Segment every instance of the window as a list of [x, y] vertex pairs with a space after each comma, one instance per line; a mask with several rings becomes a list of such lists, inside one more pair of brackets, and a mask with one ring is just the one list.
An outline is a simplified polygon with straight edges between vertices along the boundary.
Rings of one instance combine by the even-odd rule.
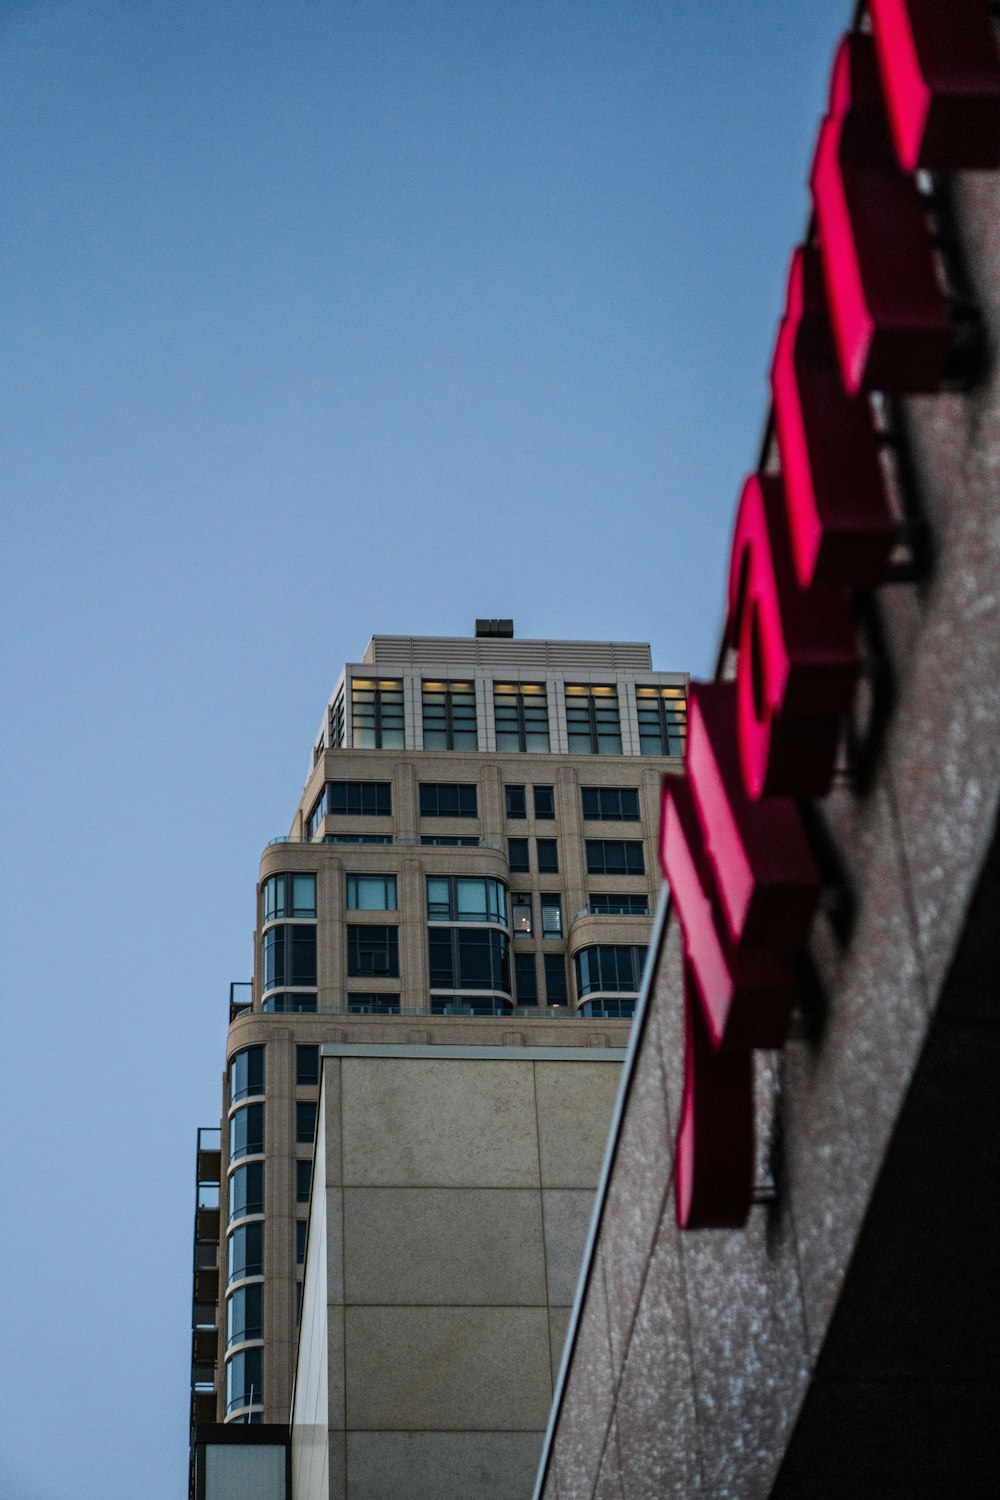
[[351, 684], [353, 743], [355, 748], [399, 749], [404, 747], [404, 714], [402, 681], [398, 679], [373, 679], [353, 678]]
[[228, 1221], [232, 1222], [237, 1219], [262, 1214], [264, 1210], [264, 1161], [253, 1161], [240, 1166], [231, 1174], [228, 1184]]
[[580, 1007], [580, 1012], [583, 1016], [597, 1018], [630, 1018], [634, 1016], [636, 1001], [635, 997], [628, 999], [603, 999], [586, 1003]]
[[350, 1014], [400, 1014], [400, 995], [365, 994], [349, 993], [347, 997], [347, 1009]]
[[263, 1351], [260, 1345], [236, 1352], [226, 1363], [226, 1414], [245, 1407], [260, 1407], [263, 1403]]
[[257, 1282], [237, 1289], [227, 1300], [227, 1348], [246, 1341], [263, 1339], [263, 1283]]
[[307, 1203], [310, 1197], [312, 1178], [312, 1162], [308, 1160], [297, 1160], [296, 1165], [296, 1201], [300, 1203]]
[[502, 882], [486, 877], [427, 877], [428, 922], [448, 921], [507, 924], [506, 889]]
[[262, 1004], [262, 1011], [269, 1013], [305, 1013], [317, 1011], [317, 996], [315, 992], [303, 993], [277, 992], [267, 995]]
[[397, 877], [393, 875], [349, 875], [347, 877], [347, 909], [352, 910], [397, 910]]
[[325, 834], [322, 839], [323, 844], [368, 845], [391, 845], [393, 841], [392, 835], [378, 835], [349, 833], [337, 835], [331, 834]]
[[468, 994], [448, 996], [431, 996], [431, 1013], [437, 1015], [510, 1015], [510, 1003], [500, 998], [481, 995]]
[[263, 921], [265, 925], [275, 920], [285, 918], [316, 918], [316, 874], [280, 874], [268, 878], [263, 884]]
[[313, 1086], [319, 1084], [319, 1045], [297, 1045], [296, 1050], [296, 1084], [300, 1086]]
[[686, 696], [684, 686], [636, 686], [636, 700], [641, 754], [682, 756], [685, 748], [687, 717]]
[[264, 1149], [264, 1104], [258, 1103], [243, 1106], [236, 1110], [230, 1118], [229, 1127], [229, 1161], [232, 1162], [248, 1155], [262, 1154]]
[[344, 687], [341, 686], [329, 711], [328, 720], [329, 743], [332, 748], [341, 748], [344, 744], [345, 714], [345, 702]]
[[431, 990], [493, 990], [510, 993], [510, 974], [508, 940], [507, 934], [484, 928], [430, 927], [428, 934], [430, 984]]
[[581, 949], [576, 956], [577, 987], [580, 1000], [592, 991], [615, 992], [638, 992], [647, 950], [645, 946], [598, 945]]
[[421, 783], [419, 789], [420, 817], [449, 817], [468, 818], [477, 816], [477, 785], [451, 783], [435, 784]]
[[296, 1220], [296, 1262], [299, 1266], [304, 1263], [305, 1257], [307, 1236], [308, 1220]]
[[590, 874], [633, 875], [645, 873], [642, 841], [596, 840], [587, 839], [586, 844], [587, 870]]
[[229, 1102], [232, 1104], [243, 1098], [254, 1095], [262, 1095], [265, 1090], [265, 1049], [263, 1045], [247, 1048], [234, 1055], [229, 1064]]
[[530, 894], [516, 893], [511, 896], [512, 918], [512, 930], [515, 936], [530, 936], [532, 932], [532, 899]]
[[358, 782], [328, 782], [313, 807], [309, 821], [309, 834], [314, 835], [325, 816], [391, 816], [391, 782], [362, 781]]
[[555, 817], [554, 798], [554, 788], [550, 786], [534, 786], [533, 791], [534, 812], [536, 820], [550, 820]]
[[300, 1101], [296, 1103], [296, 1143], [312, 1145], [315, 1138], [317, 1114], [317, 1104], [313, 1101], [308, 1102]]
[[562, 954], [547, 953], [543, 956], [547, 1005], [562, 1005], [568, 1002], [565, 959]]
[[475, 686], [473, 682], [423, 680], [422, 686], [423, 746], [429, 750], [478, 750]]
[[638, 789], [609, 787], [582, 787], [581, 792], [583, 818], [588, 821], [639, 821], [640, 815]]
[[470, 847], [480, 847], [480, 840], [474, 836], [421, 836], [420, 843], [425, 846]]
[[280, 987], [315, 986], [317, 982], [316, 957], [316, 926], [311, 925], [276, 925], [264, 931], [262, 943], [263, 949], [264, 990]]
[[398, 928], [394, 926], [362, 926], [348, 924], [347, 929], [347, 949], [348, 975], [352, 977], [382, 975], [399, 978], [398, 938]]
[[562, 924], [561, 895], [554, 893], [542, 893], [540, 899], [541, 905], [542, 935], [543, 939], [556, 939], [561, 937], [563, 929]]
[[516, 998], [519, 1005], [536, 1005], [538, 1001], [537, 972], [534, 953], [517, 953], [515, 957]]
[[505, 809], [507, 818], [522, 819], [527, 817], [525, 786], [510, 785], [505, 787]]
[[565, 694], [568, 746], [570, 753], [621, 754], [622, 749], [617, 690], [616, 686], [590, 685], [566, 685]]
[[557, 841], [553, 839], [536, 839], [536, 847], [537, 869], [539, 873], [559, 873]]
[[615, 894], [591, 893], [589, 897], [589, 910], [591, 914], [638, 915], [649, 915], [649, 897], [644, 894]]
[[549, 737], [547, 691], [544, 684], [513, 683], [494, 682], [495, 743], [497, 751], [549, 751]]
[[509, 867], [512, 872], [528, 872], [530, 868], [528, 850], [528, 838], [508, 838], [508, 855]]
[[229, 1283], [251, 1276], [263, 1275], [263, 1220], [254, 1220], [235, 1229], [229, 1236], [227, 1244], [227, 1279]]

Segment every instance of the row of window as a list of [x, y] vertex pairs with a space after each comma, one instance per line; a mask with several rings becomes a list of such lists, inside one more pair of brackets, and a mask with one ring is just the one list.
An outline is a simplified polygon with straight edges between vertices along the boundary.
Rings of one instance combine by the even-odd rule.
[[[359, 781], [354, 782], [327, 782], [309, 815], [309, 833], [314, 836], [325, 816], [392, 816], [392, 783]], [[419, 809], [421, 817], [477, 818], [478, 814], [477, 784], [447, 783], [419, 783]], [[601, 787], [582, 787], [581, 791], [582, 813], [585, 821], [638, 821], [640, 816], [638, 789], [632, 788]], [[309, 915], [308, 877], [275, 877], [283, 883], [270, 894], [265, 890], [265, 909], [275, 917], [290, 915]], [[527, 818], [527, 788], [523, 785], [506, 785], [505, 790], [505, 812], [509, 819]], [[532, 786], [535, 819], [550, 820], [555, 817], [554, 787], [550, 786]], [[312, 904], [315, 908], [315, 891], [313, 887]]]

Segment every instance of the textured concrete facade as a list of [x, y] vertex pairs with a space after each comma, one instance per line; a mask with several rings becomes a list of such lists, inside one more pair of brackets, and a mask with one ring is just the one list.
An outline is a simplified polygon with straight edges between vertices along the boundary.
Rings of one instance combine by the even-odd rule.
[[664, 905], [654, 979], [642, 1014], [592, 1258], [538, 1490], [549, 1500], [638, 1500], [689, 1497], [991, 1496], [1000, 1470], [997, 1322], [1000, 1036], [997, 1002], [997, 815], [1000, 798], [1000, 298], [1000, 182], [985, 172], [955, 179], [954, 218], [971, 291], [985, 321], [985, 365], [968, 391], [901, 401], [891, 414], [930, 539], [930, 562], [918, 580], [888, 585], [859, 607], [859, 637], [868, 669], [838, 786], [816, 810], [813, 830], [830, 889], [810, 943], [814, 980], [782, 1054], [757, 1053], [760, 1197], [744, 1231], [677, 1232], [671, 1187], [672, 1153], [682, 1089], [680, 941], [676, 924]]
[[623, 1054], [598, 1048], [325, 1047], [318, 1142], [292, 1421], [292, 1458], [296, 1500], [386, 1500], [403, 1494], [416, 1500], [516, 1500], [531, 1490], [593, 1205]]

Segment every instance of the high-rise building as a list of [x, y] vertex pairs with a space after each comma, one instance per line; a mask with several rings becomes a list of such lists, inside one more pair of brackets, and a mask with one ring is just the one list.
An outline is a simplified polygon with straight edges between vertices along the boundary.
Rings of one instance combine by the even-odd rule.
[[333, 1045], [622, 1049], [640, 985], [659, 876], [656, 844], [661, 773], [678, 767], [686, 731], [686, 676], [653, 670], [648, 644], [515, 639], [509, 620], [482, 620], [468, 639], [373, 636], [361, 661], [343, 667], [314, 742], [308, 776], [288, 836], [270, 841], [259, 865], [253, 981], [232, 986], [221, 1130], [199, 1133], [191, 1415], [194, 1422], [285, 1423], [289, 1420], [323, 1047]]

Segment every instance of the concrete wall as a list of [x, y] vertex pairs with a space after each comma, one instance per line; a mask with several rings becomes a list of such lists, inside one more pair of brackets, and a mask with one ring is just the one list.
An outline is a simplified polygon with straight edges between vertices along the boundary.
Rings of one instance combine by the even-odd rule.
[[[409, 1500], [519, 1500], [531, 1491], [593, 1205], [623, 1054], [594, 1048], [352, 1047], [325, 1047], [320, 1130], [325, 1140], [314, 1180], [292, 1432], [296, 1500], [388, 1500], [405, 1494]], [[325, 1378], [318, 1361], [325, 1344], [329, 1434], [329, 1485], [324, 1490], [316, 1416]]]

